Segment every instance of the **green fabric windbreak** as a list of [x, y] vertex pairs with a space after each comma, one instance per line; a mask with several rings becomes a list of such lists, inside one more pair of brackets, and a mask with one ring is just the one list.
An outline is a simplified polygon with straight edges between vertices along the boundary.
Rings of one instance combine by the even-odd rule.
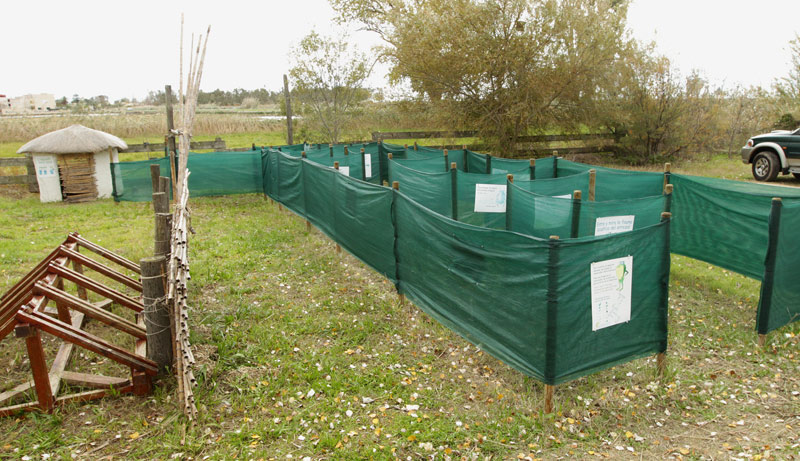
[[[259, 193], [263, 191], [263, 183], [261, 155], [260, 151], [249, 151], [245, 152], [217, 152], [202, 154], [189, 153], [188, 166], [191, 173], [189, 177], [189, 190], [193, 196], [205, 196]], [[158, 164], [163, 175], [168, 175], [170, 170], [168, 158], [163, 157], [156, 159], [131, 162], [112, 163], [112, 180], [114, 188], [113, 195], [115, 201], [152, 201], [152, 183], [150, 177], [150, 164]]]
[[[549, 384], [558, 384], [630, 359], [666, 350], [667, 334], [667, 287], [669, 270], [668, 223], [614, 236], [552, 243], [512, 233], [481, 228], [453, 221], [420, 206], [399, 192], [395, 198], [399, 289], [420, 308], [460, 335], [516, 369]], [[633, 256], [631, 314], [630, 321], [592, 331], [592, 317], [590, 271], [592, 262]]]
[[595, 201], [603, 201], [620, 200], [656, 196], [663, 194], [664, 182], [664, 174], [651, 172], [635, 172], [613, 171], [606, 169], [596, 170], [595, 197]]
[[452, 163], [448, 155], [448, 161], [446, 164], [443, 156], [438, 158], [416, 159], [415, 160], [407, 159], [392, 159], [392, 160], [407, 168], [421, 172], [432, 173], [442, 173], [450, 170], [450, 163]]
[[487, 160], [487, 155], [470, 151], [468, 153], [468, 158], [466, 166], [466, 171], [472, 173], [486, 173], [487, 168], [486, 164]]
[[515, 180], [514, 184], [519, 187], [533, 193], [540, 195], [563, 198], [568, 195], [570, 199], [575, 190], [580, 190], [584, 199], [588, 199], [589, 176], [587, 172], [568, 176], [548, 179], [526, 180]]
[[513, 174], [516, 181], [518, 179], [523, 180], [530, 180], [531, 169], [530, 160], [526, 160], [506, 159], [497, 157], [493, 157], [492, 164], [493, 173], [502, 173]]
[[263, 189], [261, 166], [261, 152], [249, 151], [247, 152], [217, 152], [205, 154], [189, 154], [188, 165], [190, 173], [188, 180], [188, 186], [192, 196], [210, 196], [255, 193], [261, 193]]
[[764, 334], [790, 323], [800, 320], [800, 289], [798, 285], [798, 274], [800, 274], [800, 241], [797, 237], [797, 229], [800, 229], [800, 201], [783, 205], [777, 204], [777, 209], [773, 206], [769, 218], [769, 231], [770, 245], [767, 253], [757, 317], [756, 327], [758, 334]]
[[605, 221], [619, 219], [632, 222], [633, 231], [659, 223], [667, 202], [666, 196], [656, 196], [637, 199], [603, 202], [593, 202], [582, 200], [578, 205], [574, 199], [536, 195], [521, 188], [515, 183], [511, 186], [510, 213], [511, 230], [540, 238], [549, 238], [552, 234], [562, 238], [595, 236], [597, 228], [603, 229], [602, 225], [598, 227], [598, 219]]
[[[638, 230], [609, 236], [555, 242], [557, 251], [550, 263], [550, 270], [555, 272], [555, 292], [548, 293], [548, 297], [557, 307], [550, 323], [556, 326], [547, 333], [555, 336], [547, 352], [550, 363], [548, 368], [555, 385], [614, 365], [652, 354], [667, 351], [668, 293], [670, 265], [669, 240], [669, 221]], [[632, 256], [630, 314], [630, 321], [592, 331], [592, 323], [590, 271], [592, 262], [605, 261], [626, 256]]]
[[[504, 174], [495, 174], [491, 175], [458, 171], [457, 180], [458, 221], [478, 226], [499, 229], [505, 229], [505, 213], [490, 212], [476, 212], [475, 208], [476, 188], [478, 184], [498, 184], [502, 185], [508, 183]], [[501, 199], [503, 201], [507, 200], [505, 194]]]
[[392, 160], [389, 162], [389, 183], [398, 182], [401, 191], [423, 206], [445, 216], [452, 217], [452, 176], [451, 172], [433, 173], [420, 172], [408, 168], [399, 162]]
[[152, 200], [153, 189], [150, 168], [150, 164], [158, 164], [161, 172], [161, 176], [169, 176], [170, 168], [169, 158], [165, 157], [157, 158], [158, 159], [127, 162], [112, 163], [111, 167], [113, 190], [112, 194], [115, 201], [128, 201], [139, 202]]
[[772, 197], [779, 197], [789, 200], [800, 198], [800, 189], [763, 185], [711, 178], [671, 174], [670, 181], [674, 186], [672, 210], [675, 220], [672, 230], [672, 252], [684, 255], [720, 266], [758, 280], [762, 280], [768, 241], [768, 221]]

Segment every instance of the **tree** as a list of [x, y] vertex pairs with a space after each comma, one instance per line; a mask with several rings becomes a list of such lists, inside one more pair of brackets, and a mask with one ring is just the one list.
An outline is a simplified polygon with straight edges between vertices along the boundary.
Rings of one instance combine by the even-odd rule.
[[542, 130], [555, 126], [573, 127], [591, 120], [599, 88], [604, 84], [612, 64], [629, 39], [624, 31], [628, 2], [623, 0], [430, 0], [423, 2], [412, 0], [330, 0], [342, 21], [354, 21], [379, 34], [386, 43], [382, 54], [390, 65], [393, 82], [408, 81], [416, 92], [441, 110], [454, 125], [476, 129], [502, 151], [512, 150], [519, 136], [527, 134], [529, 129]]
[[623, 53], [614, 70], [615, 80], [603, 86], [605, 92], [598, 113], [600, 122], [621, 138], [617, 145], [621, 155], [632, 163], [653, 163], [670, 159], [683, 154], [709, 151], [724, 141], [723, 130], [717, 126], [720, 120], [721, 96], [710, 88], [707, 82], [695, 72], [683, 80], [666, 57], [654, 56], [652, 45], [643, 49], [633, 45]]
[[[789, 75], [776, 82], [774, 86], [778, 96], [778, 110], [781, 115], [781, 118], [776, 125], [784, 125], [791, 129], [797, 128], [796, 124], [798, 119], [800, 119], [800, 33], [793, 40], [789, 42], [789, 48], [791, 55], [791, 60], [792, 66]], [[790, 126], [793, 122], [795, 126]]]
[[301, 110], [316, 123], [331, 144], [338, 142], [343, 130], [360, 104], [369, 97], [369, 92], [363, 88], [364, 82], [371, 72], [371, 67], [365, 54], [349, 46], [347, 37], [334, 38], [321, 36], [315, 32], [310, 32], [291, 52], [292, 66], [289, 73], [294, 91], [302, 105]]

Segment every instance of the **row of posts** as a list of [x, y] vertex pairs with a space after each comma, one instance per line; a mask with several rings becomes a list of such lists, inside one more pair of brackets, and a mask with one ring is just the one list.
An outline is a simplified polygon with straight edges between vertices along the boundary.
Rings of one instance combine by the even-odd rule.
[[172, 336], [172, 324], [174, 320], [171, 315], [169, 305], [166, 299], [168, 266], [171, 249], [171, 231], [173, 215], [170, 211], [170, 178], [161, 176], [159, 165], [153, 163], [151, 167], [152, 193], [152, 200], [154, 212], [154, 255], [140, 260], [143, 293], [144, 318], [147, 335], [147, 358], [157, 363], [160, 373], [169, 372], [173, 366], [174, 350], [175, 345]]

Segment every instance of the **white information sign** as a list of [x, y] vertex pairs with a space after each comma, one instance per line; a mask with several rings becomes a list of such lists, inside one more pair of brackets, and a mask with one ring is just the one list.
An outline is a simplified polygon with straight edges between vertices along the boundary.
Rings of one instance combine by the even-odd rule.
[[597, 218], [595, 226], [595, 236], [614, 234], [633, 230], [635, 216], [631, 215], [626, 215], [624, 216], [613, 216]]
[[364, 154], [364, 160], [365, 178], [371, 178], [372, 176], [372, 171], [371, 154]]
[[474, 212], [503, 213], [506, 211], [506, 204], [507, 192], [505, 184], [498, 185], [494, 184], [476, 184]]
[[33, 157], [36, 172], [39, 177], [55, 176], [57, 173], [56, 157], [52, 155], [37, 155]]
[[592, 327], [593, 331], [630, 321], [631, 311], [632, 255], [626, 257], [591, 263], [590, 275], [591, 281]]
[[341, 173], [347, 176], [350, 176], [350, 167], [348, 166], [340, 166], [338, 170]]

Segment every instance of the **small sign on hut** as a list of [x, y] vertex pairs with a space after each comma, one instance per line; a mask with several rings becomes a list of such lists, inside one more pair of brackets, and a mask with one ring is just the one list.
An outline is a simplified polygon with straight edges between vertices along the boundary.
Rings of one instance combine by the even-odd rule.
[[116, 136], [76, 124], [41, 136], [22, 146], [16, 153], [30, 155], [33, 161], [42, 202], [64, 201], [69, 202], [79, 202], [111, 197], [113, 189], [111, 171], [111, 163], [118, 162], [118, 151], [128, 148], [126, 143]]

